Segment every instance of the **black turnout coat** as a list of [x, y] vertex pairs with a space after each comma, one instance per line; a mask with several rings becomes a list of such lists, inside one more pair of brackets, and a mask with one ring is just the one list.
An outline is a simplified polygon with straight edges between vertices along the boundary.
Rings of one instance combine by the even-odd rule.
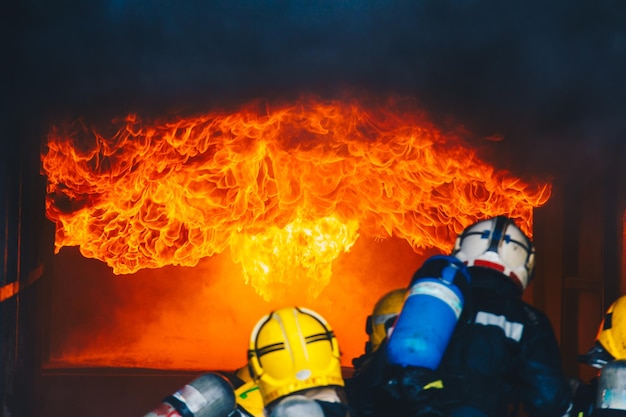
[[516, 414], [520, 405], [529, 417], [558, 417], [566, 414], [572, 399], [571, 387], [562, 370], [558, 344], [551, 325], [544, 313], [524, 302], [521, 297], [521, 291], [511, 279], [490, 268], [471, 267], [472, 282], [471, 293], [439, 367], [436, 371], [414, 368], [393, 368], [385, 362], [385, 344], [360, 367], [346, 383], [350, 403], [356, 407], [361, 417], [472, 416], [502, 417]]

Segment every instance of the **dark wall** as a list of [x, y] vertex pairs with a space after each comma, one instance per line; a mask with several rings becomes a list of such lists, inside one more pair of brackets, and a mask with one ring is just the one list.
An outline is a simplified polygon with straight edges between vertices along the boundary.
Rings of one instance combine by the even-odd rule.
[[39, 173], [39, 152], [34, 143], [38, 143], [38, 132], [33, 132], [32, 125], [16, 123], [3, 118], [0, 130], [3, 136], [0, 160], [0, 229], [1, 243], [0, 258], [2, 262], [0, 281], [0, 354], [3, 377], [0, 381], [0, 398], [3, 416], [29, 416], [32, 409], [32, 385], [39, 368], [42, 328], [39, 318], [42, 296], [41, 287], [45, 254], [52, 251], [51, 241], [45, 238], [47, 225], [44, 215], [44, 182]]
[[569, 169], [562, 171], [556, 178], [554, 193], [549, 202], [535, 211], [535, 240], [537, 247], [537, 272], [533, 290], [533, 302], [548, 314], [560, 339], [564, 367], [569, 375], [577, 375], [586, 380], [595, 375], [596, 370], [577, 362], [577, 354], [586, 352], [593, 344], [603, 315], [608, 306], [625, 292], [626, 271], [621, 270], [624, 260], [624, 236], [626, 205], [626, 157], [624, 145], [614, 144], [603, 149], [601, 153], [594, 153], [582, 148], [569, 160]]

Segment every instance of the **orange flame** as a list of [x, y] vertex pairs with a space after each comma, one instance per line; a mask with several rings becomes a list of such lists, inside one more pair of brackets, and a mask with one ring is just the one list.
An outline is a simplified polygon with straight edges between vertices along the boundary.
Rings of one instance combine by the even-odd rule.
[[292, 104], [271, 106], [253, 102], [231, 113], [218, 111], [197, 116], [150, 123], [134, 115], [115, 121], [116, 134], [108, 136], [79, 124], [67, 129], [52, 128], [42, 159], [43, 174], [47, 176], [46, 216], [56, 223], [55, 253], [65, 246], [78, 246], [83, 256], [107, 262], [115, 274], [131, 274], [143, 269], [170, 265], [195, 266], [201, 259], [230, 250], [234, 261], [241, 264], [245, 277], [263, 298], [270, 299], [280, 286], [299, 280], [311, 281], [308, 292], [315, 297], [330, 279], [332, 262], [343, 252], [348, 251], [360, 235], [382, 239], [393, 236], [406, 240], [417, 254], [428, 247], [450, 252], [454, 235], [472, 222], [490, 215], [505, 214], [515, 218], [527, 234], [532, 232], [532, 209], [542, 205], [550, 198], [551, 184], [529, 184], [480, 160], [472, 149], [456, 134], [446, 134], [435, 128], [417, 108], [399, 100], [389, 100], [379, 107], [353, 102], [302, 99]]

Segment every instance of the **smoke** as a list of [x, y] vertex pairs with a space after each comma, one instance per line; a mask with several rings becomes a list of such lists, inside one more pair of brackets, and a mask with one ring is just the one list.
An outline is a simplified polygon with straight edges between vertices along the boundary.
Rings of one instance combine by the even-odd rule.
[[39, 110], [43, 119], [78, 116], [107, 117], [130, 111], [160, 114], [174, 110], [192, 111], [258, 97], [287, 97], [305, 91], [331, 96], [350, 91], [366, 91], [379, 94], [390, 92], [416, 96], [435, 119], [463, 124], [481, 136], [503, 136], [512, 154], [541, 143], [549, 147], [551, 141], [612, 141], [622, 137], [626, 128], [626, 84], [621, 80], [626, 72], [626, 3], [615, 1], [560, 0], [548, 2], [537, 0], [498, 1], [494, 0], [393, 1], [385, 0], [321, 0], [305, 2], [269, 0], [185, 1], [109, 0], [49, 2], [31, 0], [19, 2], [9, 14], [13, 40], [10, 44], [12, 81], [9, 91], [16, 109], [23, 115]]

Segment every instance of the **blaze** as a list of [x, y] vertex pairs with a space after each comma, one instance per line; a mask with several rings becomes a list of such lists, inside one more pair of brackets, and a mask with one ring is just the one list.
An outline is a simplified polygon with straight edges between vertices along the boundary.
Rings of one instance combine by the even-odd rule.
[[84, 257], [99, 259], [111, 267], [114, 274], [131, 274], [146, 268], [158, 268], [168, 265], [195, 266], [200, 259], [230, 250], [234, 260], [242, 265], [245, 277], [263, 297], [272, 298], [272, 284], [292, 282], [294, 270], [300, 270], [302, 279], [316, 281], [317, 292], [331, 278], [331, 262], [351, 247], [360, 234], [382, 239], [394, 236], [404, 239], [418, 252], [430, 246], [449, 252], [453, 235], [479, 217], [504, 213], [522, 221], [522, 227], [530, 233], [533, 208], [546, 202], [551, 192], [548, 184], [530, 185], [479, 160], [476, 155], [456, 134], [444, 134], [433, 126], [418, 109], [403, 110], [399, 102], [391, 100], [378, 107], [352, 102], [303, 99], [292, 104], [274, 106], [254, 102], [233, 112], [216, 111], [197, 116], [148, 123], [134, 114], [113, 122], [116, 132], [108, 136], [78, 123], [67, 129], [52, 128], [41, 160], [47, 180], [46, 215], [56, 224], [55, 253], [65, 246], [79, 246]]
[[[450, 132], [437, 128], [411, 99], [340, 101], [307, 97], [287, 103], [252, 102], [230, 111], [216, 110], [197, 115], [148, 120], [132, 114], [96, 128], [81, 121], [51, 128], [42, 155], [42, 173], [47, 179], [46, 214], [55, 225], [55, 254], [66, 246], [65, 258], [80, 251], [81, 259], [73, 258], [69, 266], [55, 260], [60, 288], [55, 294], [50, 363], [187, 369], [238, 366], [244, 361], [249, 331], [260, 316], [287, 303], [312, 307], [333, 324], [341, 343], [343, 364], [350, 367], [350, 359], [362, 353], [365, 336], [363, 323], [378, 297], [391, 289], [406, 285], [424, 255], [451, 251], [456, 234], [475, 221], [499, 213], [513, 217], [527, 234], [532, 235], [532, 210], [546, 203], [551, 193], [551, 183], [527, 182], [482, 160], [460, 130]], [[105, 280], [102, 269], [128, 279]]]

